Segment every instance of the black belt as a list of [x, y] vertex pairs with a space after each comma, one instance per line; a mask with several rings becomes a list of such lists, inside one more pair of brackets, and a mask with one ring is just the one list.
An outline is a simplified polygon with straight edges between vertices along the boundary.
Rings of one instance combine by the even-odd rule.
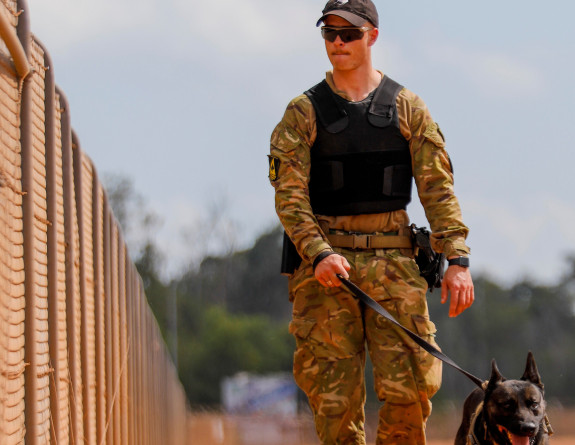
[[347, 290], [354, 296], [389, 321], [401, 328], [414, 342], [420, 346], [430, 354], [464, 374], [478, 386], [482, 389], [483, 380], [466, 371], [459, 366], [451, 359], [429, 343], [416, 334], [399, 323], [391, 314], [357, 286], [345, 278], [338, 274], [337, 276]]

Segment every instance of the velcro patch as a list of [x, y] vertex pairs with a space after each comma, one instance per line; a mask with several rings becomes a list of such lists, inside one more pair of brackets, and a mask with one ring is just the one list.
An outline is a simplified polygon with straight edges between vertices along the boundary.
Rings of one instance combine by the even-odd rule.
[[445, 145], [445, 141], [438, 124], [434, 122], [428, 125], [423, 135], [426, 138], [436, 145], [438, 147], [443, 148]]
[[278, 178], [279, 171], [280, 165], [280, 159], [274, 156], [268, 155], [269, 163], [269, 177], [270, 181], [276, 181]]

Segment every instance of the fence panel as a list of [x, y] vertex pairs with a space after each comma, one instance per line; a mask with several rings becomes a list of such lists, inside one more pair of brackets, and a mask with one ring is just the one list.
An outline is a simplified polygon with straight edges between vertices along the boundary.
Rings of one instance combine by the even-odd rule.
[[55, 84], [53, 66], [47, 50], [28, 30], [29, 11], [25, 0], [1, 0], [0, 12], [0, 444], [7, 444], [183, 444], [188, 436], [188, 407], [184, 391], [145, 297], [141, 279], [131, 261], [119, 227], [112, 213], [95, 168], [72, 129], [70, 108], [64, 94]]
[[93, 171], [92, 198], [92, 215], [94, 227], [93, 234], [94, 293], [95, 315], [95, 344], [96, 374], [95, 378], [96, 394], [95, 412], [96, 416], [96, 443], [100, 444], [105, 443], [105, 433], [107, 416], [106, 407], [106, 340], [105, 297], [106, 299], [104, 276], [104, 223], [105, 213], [104, 209], [106, 205], [105, 195], [95, 170]]
[[[24, 423], [24, 325], [25, 315], [22, 202], [20, 124], [21, 108], [20, 81], [15, 68], [9, 57], [10, 54], [3, 39], [0, 43], [0, 115], [1, 122], [0, 141], [0, 309], [0, 435], [2, 443], [8, 445], [22, 443], [25, 434]], [[3, 35], [10, 32], [15, 36], [17, 20], [12, 13], [15, 9], [15, 2], [7, 2], [6, 8], [0, 8], [1, 23], [6, 27]]]
[[81, 323], [82, 337], [81, 341], [82, 349], [82, 364], [84, 440], [89, 444], [96, 444], [96, 410], [86, 408], [96, 406], [96, 388], [95, 384], [96, 378], [95, 325], [94, 278], [93, 225], [92, 215], [93, 211], [92, 195], [93, 169], [90, 159], [82, 152], [78, 139], [74, 137], [76, 148], [73, 153], [74, 159], [74, 181], [77, 192], [76, 207], [78, 217], [79, 239], [80, 249], [79, 253], [80, 269], [80, 292], [82, 319]]
[[64, 224], [64, 203], [62, 141], [62, 111], [60, 107], [60, 97], [56, 92], [51, 61], [44, 49], [44, 65], [49, 68], [46, 72], [46, 150], [47, 192], [48, 244], [48, 303], [50, 366], [52, 372], [50, 380], [51, 430], [51, 438], [54, 443], [67, 444], [69, 440], [68, 419], [69, 412], [68, 367], [66, 321], [66, 250]]
[[104, 242], [103, 246], [104, 256], [104, 278], [105, 300], [105, 333], [106, 337], [105, 350], [106, 363], [105, 367], [106, 393], [106, 424], [104, 434], [106, 438], [106, 442], [110, 444], [114, 444], [114, 431], [113, 412], [115, 396], [114, 389], [115, 377], [114, 379], [115, 371], [113, 363], [113, 341], [115, 333], [113, 332], [112, 281], [113, 278], [112, 273], [112, 245], [112, 236], [113, 218], [107, 205], [105, 205], [103, 210], [104, 228]]
[[31, 445], [49, 440], [50, 427], [49, 378], [48, 316], [47, 233], [46, 157], [45, 146], [45, 76], [43, 50], [33, 40], [26, 44], [32, 73], [25, 81], [22, 93], [21, 131], [22, 159], [23, 219], [26, 312], [25, 331], [26, 340], [25, 351], [26, 370], [25, 374], [26, 388], [25, 392], [26, 442]]

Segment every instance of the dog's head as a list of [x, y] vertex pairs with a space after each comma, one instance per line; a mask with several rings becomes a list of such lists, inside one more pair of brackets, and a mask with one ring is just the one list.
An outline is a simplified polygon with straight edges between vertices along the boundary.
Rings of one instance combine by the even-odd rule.
[[484, 416], [489, 432], [495, 443], [503, 445], [529, 445], [531, 439], [538, 435], [545, 413], [544, 387], [531, 352], [529, 352], [525, 370], [520, 380], [507, 380], [500, 374], [494, 359], [492, 363], [492, 370], [490, 379], [485, 390], [484, 405]]

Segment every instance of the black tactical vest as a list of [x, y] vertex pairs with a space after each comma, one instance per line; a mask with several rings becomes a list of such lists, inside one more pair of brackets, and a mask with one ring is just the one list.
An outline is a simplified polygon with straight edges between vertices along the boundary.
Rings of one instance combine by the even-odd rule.
[[317, 117], [317, 137], [311, 149], [311, 168], [309, 190], [312, 208], [315, 214], [332, 215], [348, 215], [387, 212], [406, 208], [411, 199], [412, 173], [409, 143], [400, 132], [396, 101], [397, 96], [403, 87], [385, 75], [378, 87], [368, 98], [360, 102], [349, 102], [333, 92], [325, 80], [305, 92], [313, 104]]

